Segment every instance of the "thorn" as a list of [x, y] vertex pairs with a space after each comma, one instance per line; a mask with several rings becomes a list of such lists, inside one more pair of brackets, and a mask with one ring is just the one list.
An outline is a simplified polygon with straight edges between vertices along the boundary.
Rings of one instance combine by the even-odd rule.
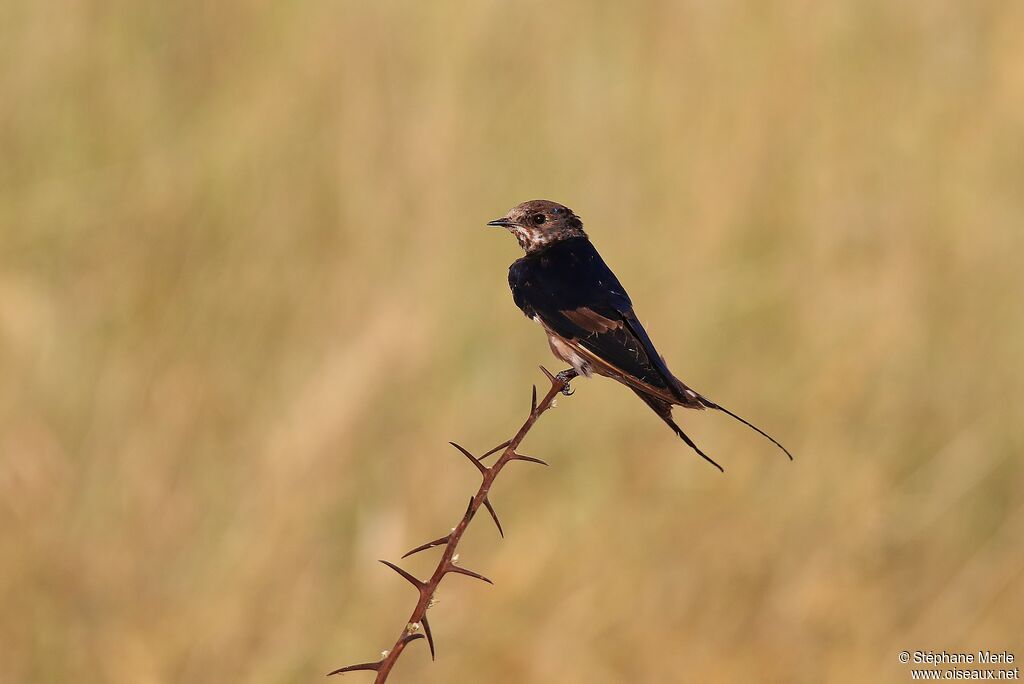
[[541, 459], [516, 453], [512, 456], [510, 460], [518, 460], [527, 462], [541, 464], [539, 465], [550, 466], [547, 462]]
[[447, 572], [453, 572], [466, 575], [486, 582], [492, 585], [494, 584], [491, 580], [484, 576], [459, 566], [450, 565]]
[[[430, 651], [432, 660], [435, 660], [435, 647], [433, 637], [426, 615], [424, 615], [421, 621]], [[433, 596], [430, 601], [433, 602]]]
[[555, 385], [557, 381], [553, 375], [543, 366], [541, 364], [540, 369], [552, 385]]
[[[434, 547], [446, 544], [450, 540], [450, 535], [445, 536], [421, 545], [409, 551], [401, 557], [403, 559], [420, 552]], [[454, 527], [452, 531], [454, 532]]]
[[363, 663], [340, 668], [330, 672], [325, 676], [330, 676], [338, 674], [342, 674], [348, 672], [364, 670], [378, 671], [383, 661], [379, 661], [371, 663]]
[[[470, 497], [469, 503], [467, 507], [466, 513], [464, 514], [464, 518], [467, 522], [471, 520], [474, 512], [473, 509], [474, 497]], [[454, 527], [452, 531], [454, 532]]]
[[533, 385], [532, 390], [531, 409], [530, 413], [533, 414], [536, 412], [537, 404], [537, 392], [536, 385]]
[[504, 538], [503, 530], [500, 522], [495, 510], [489, 500], [486, 496], [483, 500], [484, 505], [490, 514], [496, 525], [499, 532], [500, 537]]
[[412, 634], [408, 634], [402, 638], [401, 642], [404, 644], [407, 644], [415, 640], [424, 638], [424, 635], [421, 633], [416, 633]]
[[482, 474], [486, 474], [488, 469], [485, 465], [484, 465], [474, 456], [464, 448], [456, 443], [452, 442], [448, 442], [469, 459], [477, 468]]
[[478, 460], [482, 461], [484, 459], [506, 448], [511, 444], [511, 440], [508, 440], [493, 448], [481, 456]]
[[385, 560], [378, 561], [392, 569], [413, 585], [420, 590], [424, 589], [425, 584], [400, 567]]

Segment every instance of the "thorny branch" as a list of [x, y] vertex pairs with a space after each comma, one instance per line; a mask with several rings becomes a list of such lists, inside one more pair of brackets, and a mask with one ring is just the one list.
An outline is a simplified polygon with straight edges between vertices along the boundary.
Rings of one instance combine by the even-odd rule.
[[[540, 367], [552, 386], [538, 403], [536, 386], [533, 387], [530, 413], [514, 437], [478, 457], [454, 442], [450, 443], [474, 465], [482, 475], [482, 482], [477, 492], [471, 499], [463, 517], [449, 534], [416, 547], [405, 554], [403, 558], [434, 547], [443, 546], [443, 552], [432, 575], [426, 581], [421, 581], [396, 565], [385, 560], [379, 561], [400, 575], [416, 589], [419, 595], [417, 603], [400, 635], [391, 649], [383, 652], [381, 660], [342, 667], [327, 674], [332, 675], [361, 670], [376, 671], [375, 684], [383, 684], [406, 646], [412, 641], [425, 637], [433, 660], [435, 653], [434, 642], [426, 612], [435, 604], [434, 595], [443, 578], [450, 573], [461, 574], [493, 584], [489, 578], [458, 565], [457, 546], [473, 518], [482, 505], [489, 513], [502, 537], [504, 531], [488, 496], [491, 486], [499, 473], [512, 460], [548, 465], [544, 461], [517, 453], [518, 447], [539, 417], [554, 405], [558, 394], [570, 395], [569, 382], [577, 375], [571, 369], [552, 375], [544, 366]], [[484, 465], [483, 460], [498, 452], [502, 453], [491, 467]]]

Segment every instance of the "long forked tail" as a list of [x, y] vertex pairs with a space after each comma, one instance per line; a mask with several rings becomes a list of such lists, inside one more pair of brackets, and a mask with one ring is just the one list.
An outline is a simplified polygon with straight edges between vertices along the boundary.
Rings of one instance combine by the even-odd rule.
[[636, 394], [655, 411], [655, 412], [673, 431], [678, 436], [692, 449], [699, 455], [719, 470], [724, 473], [724, 468], [700, 449], [682, 430], [672, 419], [672, 404], [659, 398], [636, 389], [632, 389]]
[[708, 408], [720, 411], [728, 415], [747, 426], [769, 440], [785, 453], [790, 460], [794, 460], [792, 454], [781, 443], [761, 429], [728, 409], [711, 401], [705, 397], [699, 395], [700, 402]]
[[721, 472], [724, 472], [724, 468], [717, 462], [702, 451], [681, 429], [670, 416], [666, 417], [662, 416], [663, 419], [675, 433], [678, 436], [690, 447], [703, 458], [715, 467]]

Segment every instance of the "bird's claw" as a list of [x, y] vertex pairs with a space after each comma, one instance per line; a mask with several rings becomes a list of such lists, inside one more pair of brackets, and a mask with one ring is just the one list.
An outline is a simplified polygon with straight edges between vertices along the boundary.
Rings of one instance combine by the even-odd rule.
[[561, 390], [561, 394], [568, 397], [574, 395], [574, 390], [571, 388], [569, 383], [579, 375], [575, 369], [568, 369], [560, 372], [555, 376], [557, 380], [564, 384]]

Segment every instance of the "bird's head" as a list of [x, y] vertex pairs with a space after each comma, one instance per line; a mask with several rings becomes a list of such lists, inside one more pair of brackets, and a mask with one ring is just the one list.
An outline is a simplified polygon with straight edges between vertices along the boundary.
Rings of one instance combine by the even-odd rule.
[[515, 236], [521, 246], [528, 254], [539, 250], [550, 244], [566, 239], [585, 236], [581, 219], [568, 208], [558, 203], [547, 200], [531, 200], [520, 204], [511, 209], [504, 217], [491, 221], [486, 225], [505, 228]]

